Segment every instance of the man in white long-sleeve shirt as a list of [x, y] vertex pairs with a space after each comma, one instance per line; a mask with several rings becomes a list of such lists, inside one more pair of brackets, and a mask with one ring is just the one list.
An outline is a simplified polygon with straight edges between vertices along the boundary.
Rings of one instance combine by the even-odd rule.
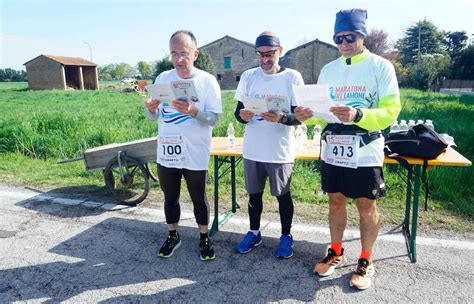
[[[193, 205], [195, 217], [200, 231], [200, 260], [213, 260], [215, 256], [208, 234], [209, 213], [209, 205], [206, 194], [205, 186], [209, 161], [212, 130], [218, 119], [218, 114], [222, 112], [221, 95], [219, 86], [215, 78], [211, 74], [193, 67], [199, 53], [195, 36], [191, 32], [182, 30], [174, 33], [170, 39], [170, 50], [174, 69], [163, 72], [157, 76], [155, 83], [170, 83], [175, 81], [192, 80], [198, 96], [190, 100], [175, 100], [168, 103], [150, 99], [145, 102], [146, 114], [149, 119], [158, 120], [158, 147], [157, 152], [158, 176], [165, 198], [165, 215], [168, 227], [169, 233], [159, 252], [159, 256], [165, 258], [171, 257], [174, 252], [180, 245], [181, 241], [177, 228], [180, 217], [180, 208], [179, 201], [181, 180], [184, 176]], [[175, 155], [179, 153], [179, 157], [170, 157], [170, 151]]]

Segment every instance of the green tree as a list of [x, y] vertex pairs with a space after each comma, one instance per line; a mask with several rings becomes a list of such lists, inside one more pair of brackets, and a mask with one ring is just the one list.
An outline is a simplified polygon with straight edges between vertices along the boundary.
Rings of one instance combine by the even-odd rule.
[[213, 75], [215, 75], [215, 66], [211, 58], [206, 52], [202, 51], [200, 51], [197, 59], [195, 62], [194, 66], [209, 73]]
[[461, 51], [452, 66], [452, 77], [459, 79], [465, 79], [474, 80], [474, 45], [472, 45], [467, 48]]
[[439, 80], [443, 77], [448, 75], [449, 72], [450, 60], [449, 56], [437, 54], [433, 55], [422, 55], [419, 64], [413, 64], [409, 66], [409, 72], [408, 86], [416, 88], [422, 90], [433, 90], [437, 89]]
[[100, 80], [111, 80], [115, 79], [115, 65], [111, 64], [104, 66], [100, 66], [98, 70], [99, 75], [98, 75]]
[[126, 63], [119, 63], [121, 64], [117, 64], [115, 68], [115, 73], [116, 79], [121, 79], [125, 77], [134, 77], [135, 75], [135, 70], [133, 67]]
[[403, 65], [418, 63], [418, 57], [422, 55], [431, 54], [431, 55], [438, 54], [444, 54], [446, 53], [443, 47], [443, 41], [444, 43], [443, 35], [433, 23], [425, 19], [425, 20], [419, 22], [405, 31], [405, 36], [397, 41], [395, 48], [400, 52], [401, 61]]
[[0, 69], [0, 82], [16, 82], [25, 81], [27, 80], [27, 76], [26, 71], [22, 70], [16, 70], [9, 68], [5, 68], [7, 69]]
[[156, 76], [165, 71], [173, 69], [173, 64], [171, 60], [169, 58], [165, 57], [164, 58], [156, 63], [155, 70], [153, 74], [153, 79], [157, 77]]
[[150, 79], [152, 73], [152, 69], [150, 64], [144, 61], [139, 61], [137, 64], [137, 69], [142, 79]]
[[466, 47], [467, 43], [468, 37], [465, 31], [461, 31], [449, 32], [449, 31], [444, 33], [444, 38], [445, 36], [444, 42], [447, 51], [453, 62], [454, 62], [462, 50]]

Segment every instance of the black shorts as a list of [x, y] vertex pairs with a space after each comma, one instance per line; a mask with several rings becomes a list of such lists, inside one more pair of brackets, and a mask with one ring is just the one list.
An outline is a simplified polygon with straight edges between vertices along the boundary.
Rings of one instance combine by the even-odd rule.
[[341, 192], [344, 196], [355, 199], [363, 197], [374, 200], [385, 195], [385, 185], [382, 167], [359, 167], [356, 169], [335, 166], [327, 164], [323, 160], [321, 170], [322, 190], [328, 193], [334, 193]]

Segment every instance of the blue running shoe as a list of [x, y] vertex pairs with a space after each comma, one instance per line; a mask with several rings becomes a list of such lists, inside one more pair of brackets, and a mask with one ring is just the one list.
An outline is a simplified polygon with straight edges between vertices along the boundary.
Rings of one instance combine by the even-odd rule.
[[280, 239], [280, 243], [278, 249], [276, 253], [276, 257], [279, 258], [287, 258], [287, 259], [293, 256], [293, 239], [291, 235], [292, 234], [288, 235], [281, 235]]
[[249, 231], [245, 236], [242, 241], [239, 242], [236, 247], [236, 251], [239, 253], [244, 254], [250, 252], [253, 248], [258, 246], [261, 245], [262, 241], [261, 233], [260, 232], [256, 235], [251, 231]]

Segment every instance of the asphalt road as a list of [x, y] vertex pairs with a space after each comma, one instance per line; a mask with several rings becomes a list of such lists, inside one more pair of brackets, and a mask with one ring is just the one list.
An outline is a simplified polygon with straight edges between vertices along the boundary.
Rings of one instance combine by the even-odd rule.
[[360, 303], [385, 302], [450, 302], [473, 303], [474, 242], [470, 240], [443, 239], [438, 237], [418, 237], [418, 262], [413, 264], [409, 260], [403, 236], [399, 233], [387, 234], [382, 231], [377, 245], [374, 263], [376, 271], [372, 288], [359, 292], [348, 285], [360, 247], [357, 231], [347, 231], [344, 244], [349, 261], [331, 277], [319, 278], [312, 273], [313, 264], [324, 255], [329, 237], [327, 228], [300, 224], [294, 224], [295, 254], [291, 259], [281, 260], [274, 257], [280, 233], [278, 223], [262, 221], [263, 245], [246, 255], [238, 255], [234, 250], [235, 245], [247, 230], [247, 219], [234, 216], [213, 239], [217, 257], [214, 261], [204, 262], [198, 258], [198, 233], [191, 211], [183, 210], [180, 231], [183, 244], [170, 259], [157, 258], [157, 252], [166, 235], [166, 226], [162, 210], [142, 208], [126, 208], [97, 201], [63, 199], [21, 188], [0, 186], [0, 302], [54, 303], [59, 302], [99, 302], [104, 303], [129, 302], [260, 302], [279, 301], [283, 302], [308, 301], [337, 303], [356, 302]]

